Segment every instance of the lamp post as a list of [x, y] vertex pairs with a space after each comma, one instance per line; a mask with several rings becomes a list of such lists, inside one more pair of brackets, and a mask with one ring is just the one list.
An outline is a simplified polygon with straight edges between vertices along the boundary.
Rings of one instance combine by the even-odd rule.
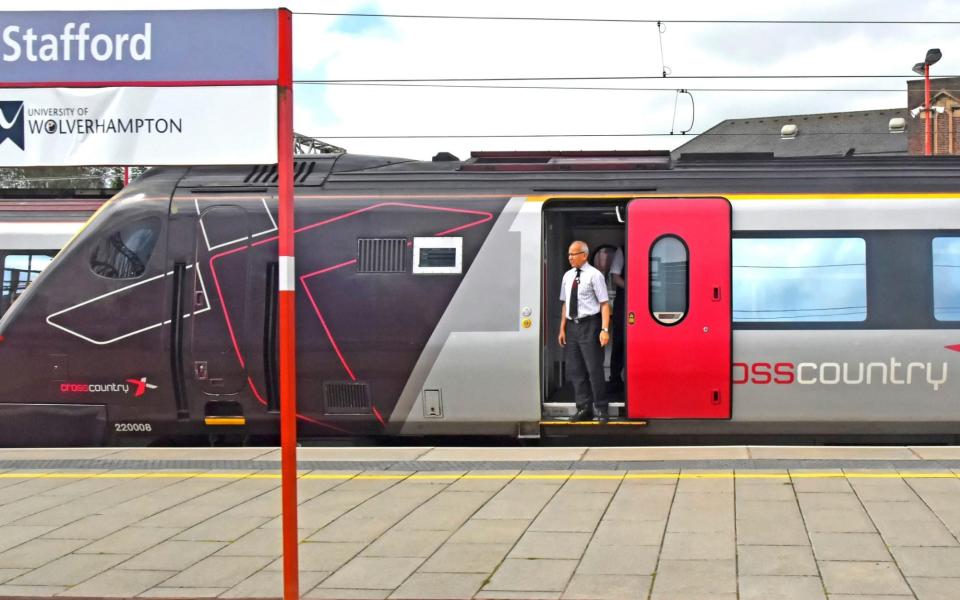
[[930, 66], [941, 60], [942, 54], [939, 49], [934, 48], [927, 51], [924, 62], [915, 64], [912, 70], [916, 73], [924, 75], [925, 85], [924, 107], [925, 121], [925, 155], [929, 157], [932, 153], [931, 122], [930, 97], [930, 83], [929, 72]]

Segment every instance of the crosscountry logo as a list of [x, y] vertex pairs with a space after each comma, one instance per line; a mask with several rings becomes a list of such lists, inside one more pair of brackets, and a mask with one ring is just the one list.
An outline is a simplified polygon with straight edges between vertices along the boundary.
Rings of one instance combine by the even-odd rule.
[[0, 144], [9, 139], [22, 150], [25, 150], [24, 127], [24, 101], [0, 101]]

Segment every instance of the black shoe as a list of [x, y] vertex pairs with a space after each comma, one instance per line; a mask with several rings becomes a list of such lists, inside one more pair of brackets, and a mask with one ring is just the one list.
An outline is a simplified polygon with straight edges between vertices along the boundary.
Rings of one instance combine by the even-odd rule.
[[599, 408], [595, 410], [595, 417], [599, 424], [604, 424], [608, 423], [609, 419], [608, 410], [605, 408]]
[[570, 421], [587, 421], [592, 420], [593, 416], [592, 410], [589, 408], [585, 408], [581, 409], [578, 409], [576, 413], [571, 417]]

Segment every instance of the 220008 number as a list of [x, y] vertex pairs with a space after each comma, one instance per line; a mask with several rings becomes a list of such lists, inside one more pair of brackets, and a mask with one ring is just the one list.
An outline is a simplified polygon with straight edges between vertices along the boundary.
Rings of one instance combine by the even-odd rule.
[[152, 432], [152, 426], [148, 423], [115, 423], [115, 432]]

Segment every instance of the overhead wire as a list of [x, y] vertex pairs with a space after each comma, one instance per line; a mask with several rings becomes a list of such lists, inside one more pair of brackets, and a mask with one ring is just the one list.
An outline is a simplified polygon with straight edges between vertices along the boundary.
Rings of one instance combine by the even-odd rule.
[[[466, 89], [495, 89], [514, 90], [518, 89], [541, 90], [605, 91], [671, 92], [676, 92], [678, 88], [670, 87], [621, 87], [599, 86], [560, 86], [538, 85], [494, 85], [472, 84], [393, 83], [383, 82], [330, 82], [311, 80], [293, 80], [294, 85], [364, 86], [380, 87], [439, 88]], [[831, 92], [838, 92], [903, 93], [905, 89], [857, 88], [703, 88], [685, 87], [689, 92], [816, 92], [820, 93]]]
[[293, 11], [294, 15], [337, 17], [356, 17], [439, 20], [515, 21], [528, 22], [560, 22], [646, 24], [670, 23], [675, 24], [766, 24], [789, 25], [846, 25], [850, 24], [869, 25], [960, 25], [960, 21], [946, 20], [862, 20], [840, 19], [669, 19], [602, 18], [566, 17], [493, 16], [475, 15], [447, 15], [345, 12]]

